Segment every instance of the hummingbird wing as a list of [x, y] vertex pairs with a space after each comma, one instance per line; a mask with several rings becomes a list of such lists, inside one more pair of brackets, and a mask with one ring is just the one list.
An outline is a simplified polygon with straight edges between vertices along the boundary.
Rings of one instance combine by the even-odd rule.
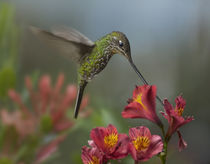
[[84, 56], [89, 55], [92, 51], [95, 45], [94, 42], [93, 42], [85, 36], [79, 32], [73, 29], [65, 27], [57, 27], [53, 28], [51, 32], [40, 29], [36, 27], [30, 27], [31, 31], [35, 34], [42, 40], [59, 50], [62, 53], [60, 54], [66, 57], [66, 58], [74, 61], [78, 63], [80, 63], [80, 62]]

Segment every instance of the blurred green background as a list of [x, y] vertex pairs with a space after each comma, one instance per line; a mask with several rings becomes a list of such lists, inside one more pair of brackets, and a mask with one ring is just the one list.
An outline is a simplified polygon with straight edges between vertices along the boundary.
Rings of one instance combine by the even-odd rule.
[[[8, 1], [14, 7], [15, 16], [14, 29], [9, 29], [9, 34], [13, 34], [10, 42], [16, 40], [12, 49], [0, 50], [1, 56], [0, 60], [4, 63], [0, 68], [10, 72], [12, 78], [17, 72], [17, 80], [11, 80], [10, 86], [16, 86], [19, 91], [24, 87], [24, 77], [38, 71], [42, 74], [49, 74], [55, 78], [59, 72], [64, 72], [66, 76], [66, 83], [77, 83], [76, 65], [72, 62], [69, 62], [52, 49], [41, 42], [28, 30], [29, 25], [36, 26], [47, 30], [56, 25], [63, 25], [75, 28], [87, 36], [93, 41], [110, 32], [115, 30], [124, 32], [128, 37], [130, 42], [133, 59], [138, 67], [149, 82], [157, 86], [160, 97], [167, 98], [173, 103], [176, 96], [182, 93], [187, 102], [186, 109], [184, 115], [193, 115], [195, 120], [181, 129], [184, 139], [188, 142], [188, 147], [180, 153], [177, 148], [178, 138], [175, 134], [169, 146], [169, 157], [168, 163], [172, 164], [179, 163], [196, 163], [210, 163], [209, 151], [210, 143], [210, 118], [210, 95], [210, 63], [210, 1], [206, 0], [198, 0], [186, 1], [174, 0], [170, 1], [164, 0], [135, 0], [131, 1], [111, 0], [102, 1], [94, 0], [87, 1], [79, 0], [75, 1], [71, 0], [20, 0]], [[147, 121], [124, 119], [121, 116], [121, 112], [126, 104], [127, 99], [131, 96], [135, 85], [140, 85], [141, 83], [139, 79], [126, 60], [123, 56], [116, 55], [111, 60], [106, 69], [93, 80], [88, 86], [86, 90], [90, 97], [90, 106], [94, 109], [94, 113], [86, 120], [79, 119], [76, 121], [81, 122], [81, 126], [70, 133], [66, 141], [61, 144], [59, 153], [54, 159], [47, 162], [51, 164], [62, 163], [78, 163], [80, 156], [81, 147], [87, 144], [90, 130], [97, 126], [105, 126], [110, 123], [114, 124], [120, 132], [127, 132], [130, 126], [144, 125], [149, 126], [153, 133], [160, 133], [156, 126]], [[11, 63], [5, 61], [3, 55], [5, 53], [9, 54], [16, 60]], [[157, 105], [158, 111], [163, 110], [159, 103]], [[153, 162], [159, 162], [159, 158], [154, 157]], [[10, 71], [10, 67], [15, 68], [15, 72]], [[1, 80], [2, 72], [0, 72], [0, 84]], [[0, 33], [0, 38], [4, 35]]]

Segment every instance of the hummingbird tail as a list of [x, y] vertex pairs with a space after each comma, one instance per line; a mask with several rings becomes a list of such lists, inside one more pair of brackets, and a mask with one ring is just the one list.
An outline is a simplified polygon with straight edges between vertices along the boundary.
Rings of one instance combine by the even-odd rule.
[[79, 86], [78, 90], [76, 103], [74, 113], [74, 118], [76, 119], [78, 115], [81, 103], [83, 95], [84, 90], [87, 84], [87, 82], [85, 81], [83, 82], [79, 85]]
[[[144, 84], [148, 85], [148, 83], [141, 73], [140, 72], [136, 66], [133, 62], [131, 58], [129, 61], [129, 63], [130, 63], [132, 67], [140, 78]], [[163, 102], [159, 96], [157, 94], [156, 99], [162, 104], [160, 105], [164, 106]]]

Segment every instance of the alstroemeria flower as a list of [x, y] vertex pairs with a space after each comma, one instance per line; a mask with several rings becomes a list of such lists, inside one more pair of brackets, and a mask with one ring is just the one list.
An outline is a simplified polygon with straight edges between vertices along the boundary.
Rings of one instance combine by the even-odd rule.
[[103, 154], [96, 148], [89, 148], [85, 146], [83, 146], [82, 149], [82, 153], [81, 157], [83, 162], [83, 164], [103, 164], [105, 162], [103, 158]]
[[149, 159], [153, 156], [159, 153], [163, 150], [163, 143], [161, 137], [157, 135], [151, 135], [150, 131], [147, 127], [141, 126], [139, 127], [137, 127], [129, 129], [129, 133], [130, 141], [129, 148], [131, 155], [135, 161], [145, 161]]
[[162, 124], [156, 113], [156, 102], [155, 104], [156, 96], [156, 86], [142, 85], [144, 86], [136, 86], [135, 90], [133, 92], [133, 98], [129, 100], [129, 104], [127, 105], [122, 113], [122, 117], [127, 118], [142, 118], [147, 119], [159, 125], [160, 126], [162, 126]]
[[186, 102], [185, 101], [182, 97], [183, 96], [178, 96], [175, 101], [176, 102], [176, 106], [174, 109], [173, 106], [167, 101], [169, 100], [165, 99], [164, 102], [165, 113], [163, 112], [160, 113], [168, 120], [169, 126], [166, 136], [168, 138], [175, 132], [182, 126], [188, 123], [193, 120], [193, 117], [187, 116], [189, 117], [184, 118], [182, 115], [183, 112], [185, 107]]
[[127, 135], [125, 134], [118, 134], [117, 130], [114, 126], [110, 124], [107, 128], [101, 127], [97, 127], [99, 128], [92, 129], [90, 136], [99, 150], [103, 153], [104, 153], [105, 159], [120, 159], [128, 155], [128, 145], [129, 139]]

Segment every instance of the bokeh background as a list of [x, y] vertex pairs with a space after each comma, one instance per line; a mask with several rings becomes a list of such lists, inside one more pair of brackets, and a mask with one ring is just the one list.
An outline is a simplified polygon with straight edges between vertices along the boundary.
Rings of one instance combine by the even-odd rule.
[[[27, 75], [33, 75], [35, 71], [41, 74], [48, 74], [55, 79], [60, 72], [65, 72], [65, 83], [77, 83], [76, 64], [63, 58], [59, 53], [36, 38], [28, 29], [29, 26], [36, 26], [48, 30], [53, 26], [62, 25], [73, 27], [87, 36], [93, 41], [110, 32], [115, 30], [124, 32], [130, 41], [133, 60], [149, 82], [157, 86], [160, 97], [167, 98], [173, 103], [176, 96], [182, 93], [187, 102], [185, 115], [193, 115], [195, 120], [181, 129], [184, 138], [188, 144], [188, 148], [180, 153], [177, 148], [178, 138], [175, 134], [170, 144], [169, 149], [168, 163], [172, 164], [179, 163], [187, 163], [194, 164], [201, 163], [205, 164], [210, 163], [209, 151], [210, 143], [209, 136], [210, 138], [210, 95], [210, 9], [210, 0], [188, 0], [184, 1], [178, 0], [174, 0], [170, 1], [166, 0], [135, 0], [131, 1], [111, 0], [102, 1], [94, 0], [87, 1], [79, 0], [75, 1], [71, 0], [24, 0], [4, 1], [0, 0], [0, 2], [8, 2], [14, 7], [15, 17], [14, 26], [17, 26], [19, 31], [18, 35], [17, 56], [16, 67], [17, 79], [16, 88], [19, 92], [24, 86], [24, 77]], [[87, 144], [90, 130], [97, 126], [106, 126], [110, 123], [114, 124], [122, 132], [127, 132], [130, 126], [147, 125], [153, 133], [160, 133], [156, 126], [147, 121], [124, 119], [121, 116], [121, 112], [126, 104], [127, 99], [131, 97], [134, 86], [142, 84], [141, 82], [124, 57], [116, 54], [111, 60], [106, 69], [93, 80], [88, 86], [86, 90], [90, 99], [90, 105], [94, 111], [90, 117], [84, 120], [80, 118], [76, 120], [82, 124], [70, 132], [67, 138], [60, 146], [59, 152], [54, 159], [46, 162], [50, 164], [61, 163], [79, 163], [81, 147]], [[151, 162], [161, 162], [155, 156]], [[157, 110], [163, 110], [161, 106], [157, 103]], [[130, 163], [127, 161], [122, 161], [122, 163]]]

